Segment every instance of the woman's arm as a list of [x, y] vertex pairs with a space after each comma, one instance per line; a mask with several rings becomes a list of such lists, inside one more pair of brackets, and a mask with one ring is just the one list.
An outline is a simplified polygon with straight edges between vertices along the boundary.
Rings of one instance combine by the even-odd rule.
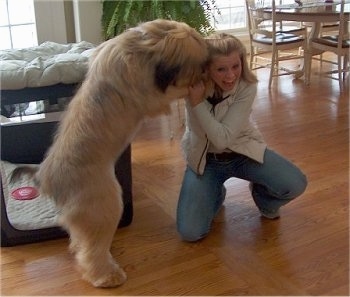
[[[239, 85], [234, 101], [229, 107], [227, 112], [221, 121], [215, 118], [213, 113], [210, 112], [203, 101], [203, 96], [200, 101], [198, 94], [191, 96], [191, 91], [195, 90], [189, 90], [190, 94], [189, 99], [193, 112], [207, 136], [210, 142], [219, 150], [223, 150], [231, 146], [235, 141], [244, 126], [248, 121], [251, 113], [252, 107], [256, 93], [256, 85], [249, 85], [244, 83], [243, 88]], [[200, 89], [202, 87], [198, 86], [196, 87]]]

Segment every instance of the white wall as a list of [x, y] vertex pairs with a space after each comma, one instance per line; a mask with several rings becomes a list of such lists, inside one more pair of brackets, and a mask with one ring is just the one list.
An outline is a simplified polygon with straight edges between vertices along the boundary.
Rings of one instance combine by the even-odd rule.
[[102, 2], [98, 0], [34, 0], [38, 40], [39, 44], [45, 41], [52, 41], [60, 43], [67, 43], [72, 42], [87, 41], [96, 44], [103, 42], [101, 20], [102, 12]]
[[39, 45], [40, 44], [45, 41], [54, 41], [60, 43], [67, 43], [67, 34], [64, 8], [64, 4], [63, 0], [45, 1], [35, 0], [34, 5], [36, 21], [38, 41]]
[[98, 0], [92, 0], [88, 1], [82, 0], [73, 0], [74, 17], [76, 40], [77, 42], [82, 41], [88, 41], [95, 44], [99, 44], [103, 41], [102, 34], [101, 18], [102, 16], [102, 1]]

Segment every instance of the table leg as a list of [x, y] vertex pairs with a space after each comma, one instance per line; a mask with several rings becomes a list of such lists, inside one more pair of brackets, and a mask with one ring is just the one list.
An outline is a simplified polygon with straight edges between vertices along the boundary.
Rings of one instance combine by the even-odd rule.
[[321, 51], [315, 51], [315, 49], [312, 49], [311, 42], [312, 44], [312, 39], [315, 38], [319, 37], [320, 32], [321, 24], [320, 22], [313, 22], [310, 33], [308, 35], [307, 39], [307, 43], [304, 55], [305, 62], [304, 60], [305, 66], [304, 64], [305, 70], [305, 84], [308, 85], [310, 84], [311, 71], [312, 55], [316, 55], [321, 53]]

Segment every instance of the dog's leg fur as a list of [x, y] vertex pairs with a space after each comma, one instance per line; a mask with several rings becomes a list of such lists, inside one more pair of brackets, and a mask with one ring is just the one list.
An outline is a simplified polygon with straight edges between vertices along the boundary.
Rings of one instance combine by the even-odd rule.
[[[120, 155], [135, 133], [142, 117], [131, 106], [127, 113], [120, 112], [119, 114], [112, 108], [103, 109], [101, 105], [97, 105], [93, 112], [89, 112], [89, 106], [84, 104], [90, 97], [93, 91], [89, 88], [82, 87], [70, 105], [60, 126], [55, 142], [41, 166], [37, 176], [40, 183], [41, 191], [52, 195], [60, 212], [60, 225], [68, 231], [71, 241], [70, 250], [75, 253], [76, 262], [84, 278], [96, 287], [114, 287], [120, 285], [126, 281], [126, 275], [113, 258], [110, 251], [112, 241], [123, 211], [122, 189], [115, 176], [114, 168], [115, 160]], [[114, 127], [124, 127], [118, 130]]]
[[82, 189], [83, 191], [76, 194], [74, 200], [88, 205], [85, 208], [77, 207], [68, 204], [64, 206], [60, 220], [62, 225], [67, 229], [70, 234], [71, 240], [70, 248], [75, 254], [78, 266], [82, 273], [84, 279], [90, 282], [97, 287], [110, 287], [119, 285], [125, 282], [126, 275], [113, 258], [110, 252], [113, 237], [122, 214], [123, 207], [121, 195], [122, 195], [121, 188], [113, 176], [103, 184], [104, 188], [98, 187], [92, 180], [90, 189]]

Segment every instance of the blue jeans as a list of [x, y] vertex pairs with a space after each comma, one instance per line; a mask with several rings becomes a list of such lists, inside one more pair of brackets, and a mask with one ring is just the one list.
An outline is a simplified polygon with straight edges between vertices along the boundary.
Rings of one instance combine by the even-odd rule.
[[250, 181], [252, 186], [251, 192], [255, 203], [259, 209], [268, 213], [276, 212], [280, 207], [286, 204], [303, 193], [307, 185], [307, 180], [304, 174], [292, 163], [276, 153], [272, 150], [266, 149], [264, 156], [264, 163], [261, 164], [243, 155], [238, 154], [232, 160], [226, 161], [208, 160], [203, 175], [198, 175], [188, 167], [185, 172], [177, 208], [177, 228], [183, 240], [190, 241], [196, 241], [204, 237], [209, 233], [213, 219], [219, 210], [225, 198], [225, 190], [223, 183], [229, 178], [234, 177]]

